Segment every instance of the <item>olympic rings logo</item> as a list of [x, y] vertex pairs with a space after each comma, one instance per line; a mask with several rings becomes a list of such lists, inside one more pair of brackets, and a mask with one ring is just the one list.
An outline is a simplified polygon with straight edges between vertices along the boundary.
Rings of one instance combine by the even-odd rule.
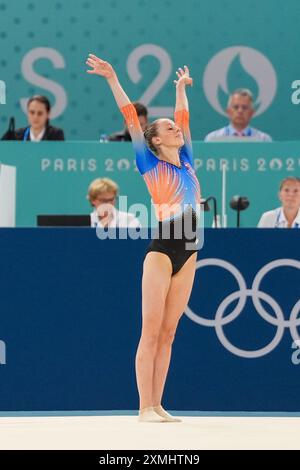
[[[296, 302], [291, 311], [289, 320], [285, 320], [283, 312], [281, 308], [274, 298], [268, 294], [260, 290], [260, 285], [264, 276], [274, 269], [281, 267], [292, 267], [300, 270], [300, 262], [293, 259], [279, 259], [266, 264], [256, 275], [253, 281], [251, 289], [248, 289], [244, 278], [238, 269], [230, 263], [224, 260], [215, 258], [211, 258], [197, 261], [196, 266], [196, 270], [206, 266], [215, 266], [220, 267], [230, 272], [234, 277], [238, 284], [239, 290], [228, 295], [221, 303], [217, 309], [214, 320], [204, 318], [193, 312], [188, 305], [185, 311], [186, 315], [193, 321], [203, 326], [214, 327], [219, 340], [226, 349], [235, 355], [246, 358], [257, 358], [266, 355], [275, 349], [280, 342], [284, 334], [285, 328], [289, 328], [293, 340], [299, 344], [300, 338], [297, 329], [300, 325], [300, 318], [297, 318], [300, 310], [300, 297]], [[225, 335], [223, 327], [236, 319], [242, 312], [247, 300], [247, 297], [251, 297], [257, 312], [265, 321], [277, 328], [274, 338], [265, 346], [256, 350], [244, 350], [237, 347], [230, 342]], [[237, 304], [230, 314], [224, 316], [224, 313], [229, 305], [238, 298]], [[265, 301], [274, 311], [275, 316], [270, 315], [262, 305], [261, 300]]]

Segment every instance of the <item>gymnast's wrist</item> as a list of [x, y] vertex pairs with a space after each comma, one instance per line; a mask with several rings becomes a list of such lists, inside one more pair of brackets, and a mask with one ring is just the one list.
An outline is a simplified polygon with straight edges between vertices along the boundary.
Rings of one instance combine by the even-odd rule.
[[116, 74], [115, 71], [113, 71], [111, 76], [109, 77], [107, 77], [107, 81], [109, 85], [113, 85], [117, 83], [118, 83], [118, 79]]

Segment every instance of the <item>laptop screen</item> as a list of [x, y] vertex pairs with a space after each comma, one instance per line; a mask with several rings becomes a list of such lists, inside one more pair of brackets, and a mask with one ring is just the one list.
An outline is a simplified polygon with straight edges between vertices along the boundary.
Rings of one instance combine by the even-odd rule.
[[57, 227], [61, 226], [68, 227], [91, 227], [91, 219], [90, 215], [37, 215], [37, 226], [42, 227]]

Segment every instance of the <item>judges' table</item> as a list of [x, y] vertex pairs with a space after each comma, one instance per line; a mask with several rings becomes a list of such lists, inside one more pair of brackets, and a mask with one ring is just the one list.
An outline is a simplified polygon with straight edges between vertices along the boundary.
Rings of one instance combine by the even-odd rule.
[[[121, 210], [136, 212], [137, 208], [133, 204], [144, 204], [149, 210], [150, 200], [143, 178], [137, 172], [131, 143], [61, 142], [42, 142], [38, 143], [4, 142], [0, 143], [0, 162], [15, 166], [17, 170], [17, 186], [16, 219], [17, 226], [35, 226], [37, 214], [82, 214], [89, 213], [90, 209], [86, 196], [89, 184], [96, 177], [110, 177], [120, 185], [120, 195], [126, 195], [129, 199], [120, 201]], [[203, 197], [215, 196], [221, 209], [222, 180], [221, 167], [225, 162], [227, 170], [227, 201], [226, 208], [229, 226], [234, 227], [236, 223], [236, 215], [229, 207], [229, 199], [235, 195], [248, 196], [251, 206], [242, 214], [241, 221], [243, 227], [255, 227], [262, 213], [278, 206], [277, 192], [280, 180], [289, 175], [299, 176], [300, 158], [300, 142], [254, 143], [213, 143], [193, 142], [195, 169], [201, 184]], [[212, 214], [206, 214], [206, 225], [212, 226]]]
[[[38, 410], [127, 410], [138, 408], [134, 371], [134, 359], [141, 326], [141, 297], [140, 288], [143, 256], [149, 240], [100, 240], [93, 229], [0, 229], [1, 268], [0, 325], [0, 407], [1, 411]], [[192, 294], [187, 311], [180, 323], [174, 346], [173, 358], [165, 392], [165, 403], [171, 409], [185, 410], [238, 411], [300, 411], [299, 391], [300, 383], [300, 350], [296, 342], [300, 333], [300, 255], [298, 230], [208, 229], [205, 233], [204, 248], [198, 253], [198, 267]]]

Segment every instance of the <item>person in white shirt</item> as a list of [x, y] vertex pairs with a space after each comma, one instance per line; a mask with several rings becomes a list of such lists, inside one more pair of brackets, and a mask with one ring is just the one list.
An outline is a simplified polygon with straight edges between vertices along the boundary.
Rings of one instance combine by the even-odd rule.
[[89, 185], [87, 197], [94, 209], [94, 210], [91, 214], [91, 227], [116, 228], [136, 228], [141, 227], [139, 220], [131, 213], [120, 211], [115, 207], [119, 190], [118, 185], [112, 180], [108, 178], [97, 178]]
[[274, 210], [266, 212], [262, 215], [258, 225], [259, 228], [300, 228], [300, 178], [296, 177], [287, 177], [280, 182], [279, 196], [282, 206]]
[[250, 126], [250, 122], [255, 112], [253, 104], [253, 96], [250, 90], [246, 89], [236, 89], [231, 95], [228, 101], [227, 112], [230, 122], [227, 126], [209, 133], [204, 140], [206, 142], [229, 138], [252, 138], [256, 140], [268, 142], [272, 141], [272, 138], [267, 134]]

